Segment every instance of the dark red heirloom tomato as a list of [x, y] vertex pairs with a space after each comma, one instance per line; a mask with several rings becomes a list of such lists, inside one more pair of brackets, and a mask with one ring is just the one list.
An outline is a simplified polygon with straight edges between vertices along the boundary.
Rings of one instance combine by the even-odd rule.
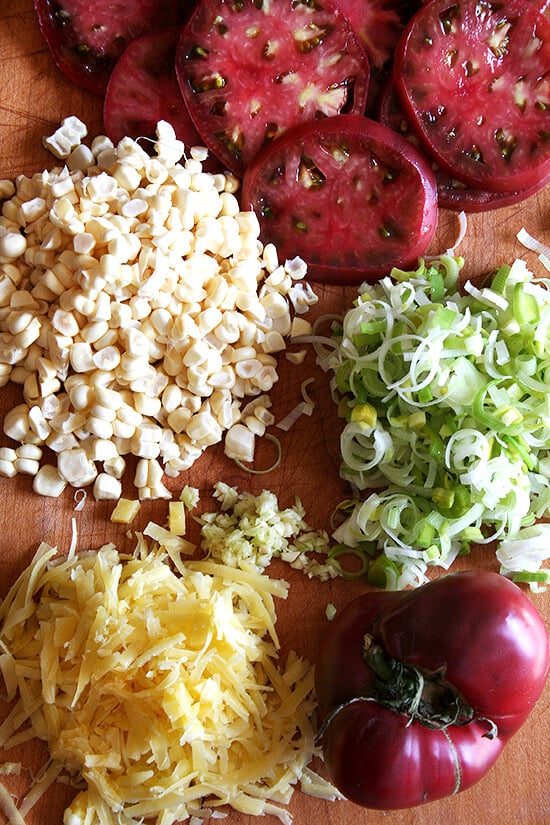
[[457, 793], [478, 781], [495, 762], [509, 738], [523, 724], [543, 690], [549, 667], [548, 634], [540, 614], [518, 586], [496, 573], [471, 571], [447, 575], [413, 591], [372, 593], [358, 597], [334, 619], [327, 634], [316, 668], [316, 685], [322, 722], [320, 731], [327, 768], [336, 786], [349, 800], [366, 807], [386, 809], [405, 808]]
[[318, 121], [290, 130], [262, 153], [248, 168], [243, 179], [242, 196], [243, 208], [252, 208], [259, 218], [262, 241], [276, 243], [281, 260], [299, 255], [307, 262], [310, 279], [335, 283], [356, 283], [388, 274], [392, 266], [403, 267], [414, 264], [424, 252], [433, 236], [437, 222], [437, 203], [434, 175], [428, 162], [418, 149], [391, 129], [364, 117], [344, 115]]
[[550, 23], [530, 0], [501, 0], [497, 2], [472, 0], [431, 0], [416, 13], [399, 41], [395, 55], [394, 80], [408, 120], [437, 163], [459, 179], [475, 187], [498, 191], [520, 191], [535, 185], [550, 172]]

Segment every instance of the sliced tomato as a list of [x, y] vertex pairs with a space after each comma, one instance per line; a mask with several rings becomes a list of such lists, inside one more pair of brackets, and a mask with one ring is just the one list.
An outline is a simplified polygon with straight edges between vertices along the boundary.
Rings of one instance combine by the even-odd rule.
[[[527, 189], [513, 192], [496, 192], [473, 187], [453, 176], [447, 171], [433, 163], [436, 179], [439, 206], [453, 211], [476, 212], [488, 211], [517, 203], [533, 195], [547, 183], [548, 178], [543, 178]], [[418, 146], [416, 137], [410, 126], [396, 92], [394, 83], [390, 80], [386, 85], [379, 101], [378, 116], [381, 123], [393, 129]]]
[[205, 0], [198, 4], [183, 32], [176, 55], [176, 68], [183, 95], [198, 130], [212, 150], [231, 169], [239, 175], [263, 146], [297, 123], [346, 112], [363, 113], [368, 89], [369, 67], [366, 53], [346, 18], [330, 0]]
[[[169, 26], [136, 39], [129, 44], [117, 62], [111, 74], [105, 95], [104, 108], [104, 125], [106, 133], [115, 144], [124, 136], [156, 139], [156, 125], [162, 119], [172, 124], [178, 139], [182, 140], [187, 148], [204, 145], [194, 125], [180, 91], [175, 72], [175, 53], [182, 27]], [[221, 164], [211, 155], [202, 167], [210, 171], [221, 168]]]
[[127, 44], [138, 36], [163, 26], [183, 23], [189, 14], [192, 6], [191, 0], [134, 0], [127, 2], [108, 0], [35, 0], [35, 8], [41, 30], [57, 65], [71, 80], [99, 94], [104, 93], [111, 70]]
[[485, 212], [515, 204], [527, 199], [544, 187], [550, 180], [548, 176], [532, 186], [518, 191], [508, 192], [493, 192], [486, 190], [473, 188], [452, 177], [445, 171], [438, 169], [436, 173], [436, 177], [439, 206], [453, 211], [473, 213]]
[[419, 3], [405, 0], [337, 0], [337, 5], [345, 14], [364, 45], [368, 55], [371, 69], [371, 75], [367, 111], [371, 111], [376, 102], [385, 78], [392, 65], [395, 48], [405, 25], [412, 16]]
[[433, 0], [420, 9], [409, 24], [396, 49], [394, 80], [407, 116], [412, 127], [440, 166], [470, 185], [488, 190], [510, 192], [530, 188], [550, 173], [550, 24], [528, 0]]
[[368, 54], [371, 67], [381, 70], [393, 61], [395, 48], [406, 21], [411, 18], [415, 4], [408, 3], [401, 0], [337, 0], [337, 4], [347, 17], [353, 28], [364, 44]]
[[402, 267], [416, 262], [426, 249], [434, 233], [437, 221], [437, 207], [434, 175], [429, 163], [413, 145], [390, 129], [367, 118], [351, 115], [345, 115], [305, 124], [288, 132], [253, 162], [244, 176], [242, 195], [244, 208], [253, 208], [260, 221], [262, 241], [276, 243], [281, 259], [300, 256], [307, 262], [310, 279], [335, 283], [356, 283], [388, 274], [392, 266]]

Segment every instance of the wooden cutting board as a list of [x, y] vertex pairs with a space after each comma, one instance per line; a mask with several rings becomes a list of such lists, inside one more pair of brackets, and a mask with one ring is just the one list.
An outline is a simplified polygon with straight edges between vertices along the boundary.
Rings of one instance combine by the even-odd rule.
[[[309, 825], [313, 822], [366, 825], [513, 825], [548, 825], [550, 821], [550, 685], [522, 730], [517, 734], [491, 772], [474, 787], [453, 798], [408, 811], [366, 811], [347, 802], [329, 803], [296, 792], [290, 806], [296, 825]], [[0, 178], [13, 178], [22, 173], [29, 175], [55, 164], [41, 145], [41, 137], [52, 133], [63, 118], [75, 114], [87, 123], [91, 136], [102, 132], [102, 100], [74, 86], [56, 69], [39, 32], [31, 0], [4, 0], [0, 4]], [[288, 434], [281, 433], [282, 461], [277, 470], [265, 476], [250, 475], [224, 459], [222, 450], [214, 447], [187, 472], [169, 483], [176, 493], [187, 483], [200, 488], [203, 508], [208, 506], [213, 483], [220, 479], [256, 493], [266, 486], [278, 495], [281, 505], [291, 505], [297, 494], [303, 502], [310, 525], [330, 529], [330, 512], [348, 491], [338, 475], [338, 442], [340, 423], [329, 395], [328, 380], [315, 366], [312, 353], [299, 369], [281, 358], [281, 379], [271, 396], [279, 419], [300, 400], [300, 383], [306, 378], [315, 377], [311, 392], [317, 405], [313, 417], [300, 419]], [[29, 477], [19, 476], [12, 480], [0, 479], [0, 593], [4, 595], [9, 585], [31, 558], [41, 539], [66, 550], [71, 538], [71, 519], [76, 519], [80, 548], [94, 548], [110, 540], [127, 549], [131, 540], [108, 520], [113, 504], [86, 499], [84, 508], [76, 512], [72, 491], [66, 491], [59, 500], [45, 499], [33, 494]], [[466, 274], [473, 279], [525, 252], [514, 237], [522, 226], [549, 243], [550, 188], [522, 204], [469, 218], [467, 236], [460, 249], [466, 260]], [[329, 601], [341, 608], [366, 585], [345, 583], [321, 584], [280, 566], [273, 566], [273, 576], [285, 575], [291, 582], [289, 599], [278, 607], [283, 658], [291, 648], [315, 662], [327, 624], [325, 609]], [[30, 825], [59, 825], [71, 791], [63, 787], [51, 789], [35, 807], [28, 818]], [[353, 301], [354, 289], [318, 288], [319, 302], [311, 316], [329, 312], [341, 313]], [[439, 229], [431, 251], [443, 251], [456, 235], [458, 222], [454, 214], [441, 211]], [[167, 510], [166, 502], [147, 502], [133, 527], [140, 530], [150, 518], [163, 523]], [[462, 566], [497, 570], [495, 556], [488, 550], [475, 552]], [[0, 391], [0, 420], [19, 398], [18, 388], [11, 385]], [[550, 592], [531, 597], [550, 625]], [[258, 462], [268, 467], [274, 457], [267, 442], [259, 449]], [[44, 755], [38, 746], [24, 757], [35, 769]], [[254, 818], [234, 814], [229, 821], [234, 825], [254, 825]], [[125, 494], [134, 496], [130, 478], [125, 481]], [[536, 266], [535, 255], [524, 253], [529, 264]], [[10, 443], [2, 436], [1, 445]]]

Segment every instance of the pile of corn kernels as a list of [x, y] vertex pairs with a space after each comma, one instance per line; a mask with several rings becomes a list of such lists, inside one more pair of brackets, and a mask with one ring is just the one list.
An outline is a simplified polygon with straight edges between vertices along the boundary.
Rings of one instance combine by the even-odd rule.
[[[0, 448], [0, 475], [11, 477], [19, 472], [33, 476], [33, 489], [43, 495], [58, 496], [66, 486], [93, 486], [94, 498], [119, 499], [128, 455], [138, 457], [134, 481], [140, 498], [171, 497], [162, 479], [188, 469], [207, 447], [223, 440], [227, 456], [245, 461], [253, 460], [255, 439], [274, 421], [269, 393], [277, 379], [277, 357], [294, 335], [308, 332], [310, 326], [301, 316], [318, 300], [305, 278], [307, 265], [299, 258], [279, 264], [275, 246], [259, 242], [259, 224], [253, 212], [242, 212], [235, 194], [239, 184], [232, 176], [202, 172], [203, 150], [193, 150], [187, 158], [169, 123], [158, 123], [154, 155], [149, 155], [138, 142], [125, 137], [116, 147], [103, 135], [85, 145], [86, 126], [71, 116], [44, 143], [63, 163], [51, 170], [0, 183], [3, 205], [0, 220], [0, 387], [10, 380], [22, 385], [24, 401], [5, 415], [3, 432], [19, 446]], [[55, 463], [45, 461], [45, 446]]]

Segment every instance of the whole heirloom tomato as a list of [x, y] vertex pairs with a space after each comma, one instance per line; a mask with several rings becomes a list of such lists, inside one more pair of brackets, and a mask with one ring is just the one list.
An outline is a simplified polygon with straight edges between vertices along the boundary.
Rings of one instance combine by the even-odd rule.
[[316, 684], [322, 723], [317, 739], [322, 741], [326, 765], [334, 783], [348, 799], [364, 807], [388, 809], [406, 808], [457, 793], [479, 780], [495, 762], [507, 742], [523, 723], [543, 690], [549, 667], [548, 634], [540, 614], [518, 586], [496, 573], [472, 571], [450, 574], [410, 592], [372, 592], [356, 598], [332, 621], [316, 669]]

